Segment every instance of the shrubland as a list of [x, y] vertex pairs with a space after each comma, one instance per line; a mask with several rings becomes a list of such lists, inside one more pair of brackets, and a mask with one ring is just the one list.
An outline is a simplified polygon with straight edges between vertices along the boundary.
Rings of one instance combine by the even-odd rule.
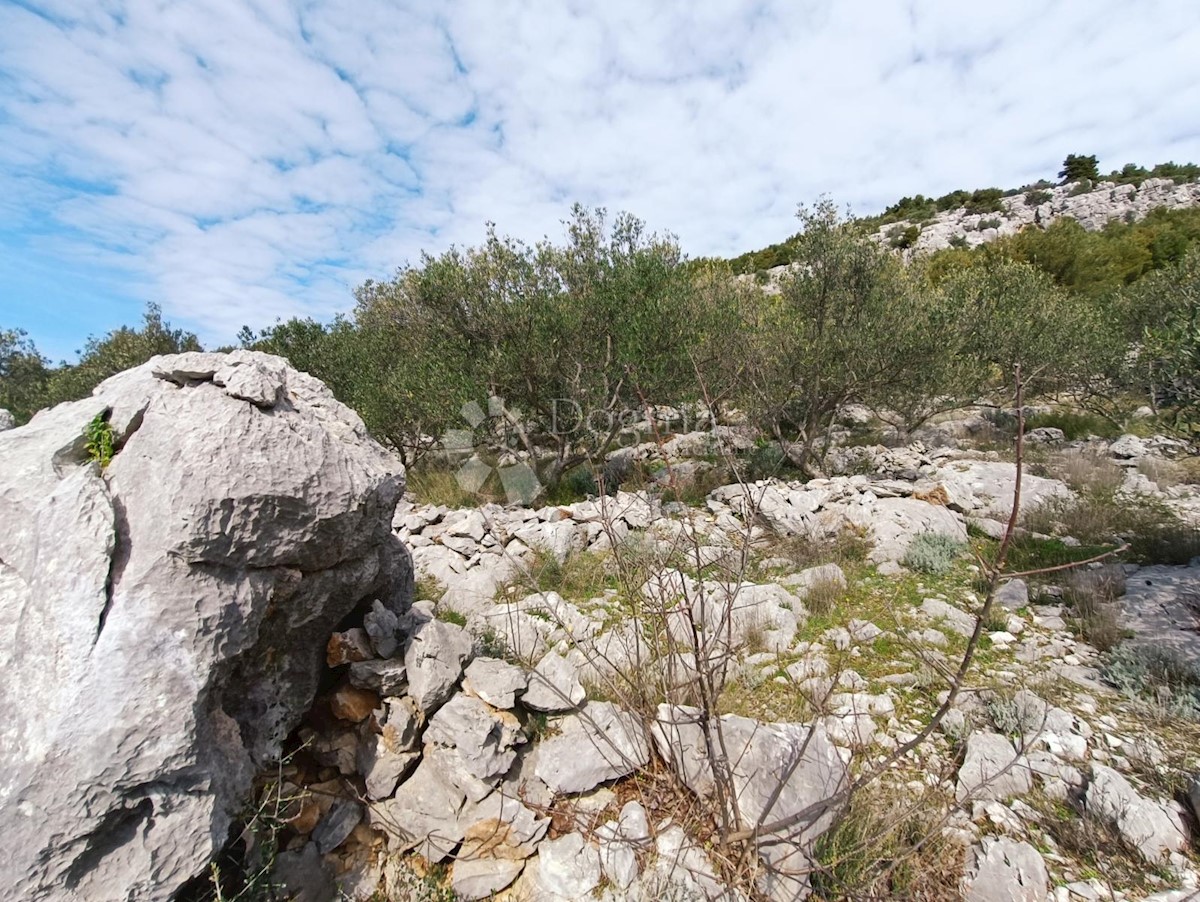
[[[788, 266], [766, 282], [737, 277], [738, 261], [688, 260], [673, 235], [652, 233], [632, 215], [574, 207], [561, 237], [529, 244], [501, 234], [492, 225], [482, 245], [425, 256], [386, 279], [359, 286], [354, 311], [327, 324], [298, 318], [238, 335], [243, 346], [279, 354], [323, 380], [362, 416], [371, 431], [413, 465], [450, 434], [469, 448], [481, 437], [531, 466], [551, 492], [584, 467], [593, 486], [604, 457], [656, 408], [739, 410], [781, 451], [776, 462], [815, 476], [837, 412], [851, 404], [862, 405], [907, 430], [935, 414], [997, 396], [1015, 365], [1023, 367], [1029, 397], [1070, 398], [1074, 406], [1119, 431], [1135, 407], [1151, 406], [1159, 425], [1186, 435], [1195, 429], [1200, 401], [1200, 210], [1158, 211], [1140, 222], [1089, 233], [1066, 219], [970, 250], [952, 248], [908, 263], [864, 234], [863, 220], [844, 219], [831, 202], [798, 212], [800, 229], [786, 244]], [[101, 379], [157, 354], [200, 348], [195, 336], [172, 328], [152, 305], [140, 329], [123, 328], [87, 342], [78, 364], [52, 367], [20, 331], [0, 332], [0, 401], [21, 423], [42, 406], [86, 395]], [[987, 206], [995, 192], [958, 193], [935, 202]]]

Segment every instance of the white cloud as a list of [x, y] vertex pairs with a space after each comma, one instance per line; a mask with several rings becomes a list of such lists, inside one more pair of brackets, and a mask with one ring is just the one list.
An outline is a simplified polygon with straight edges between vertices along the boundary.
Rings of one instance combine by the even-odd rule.
[[572, 200], [635, 212], [655, 229], [675, 231], [691, 254], [734, 254], [794, 232], [794, 206], [824, 193], [865, 213], [910, 193], [1018, 183], [1052, 174], [1067, 152], [1097, 153], [1105, 166], [1200, 157], [1193, 107], [1200, 84], [1200, 8], [1187, 0], [1103, 4], [1073, 0], [979, 5], [947, 0], [909, 2], [630, 2], [531, 4], [505, 0], [400, 5], [380, 0], [293, 2], [30, 1], [0, 9], [0, 230], [38, 233], [38, 246], [75, 266], [125, 269], [133, 290], [212, 341], [228, 341], [237, 327], [295, 314], [325, 317], [350, 306], [352, 285], [452, 243], [479, 242], [485, 220], [529, 240], [554, 232]]

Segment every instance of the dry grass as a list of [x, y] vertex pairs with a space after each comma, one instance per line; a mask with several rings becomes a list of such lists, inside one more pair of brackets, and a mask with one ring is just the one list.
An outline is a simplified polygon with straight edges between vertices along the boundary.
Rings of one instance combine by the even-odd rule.
[[842, 818], [816, 844], [816, 869], [812, 876], [813, 898], [825, 902], [837, 900], [880, 900], [901, 899], [928, 902], [948, 902], [961, 899], [959, 884], [964, 865], [964, 847], [942, 835], [941, 822], [952, 801], [932, 789], [915, 799], [900, 789], [881, 785], [871, 792], [856, 795]]
[[1164, 490], [1181, 485], [1200, 485], [1200, 457], [1190, 457], [1175, 461], [1154, 457], [1142, 457], [1137, 464], [1137, 470], [1157, 485], [1160, 490]]
[[1080, 638], [1101, 651], [1107, 651], [1119, 644], [1128, 634], [1121, 625], [1117, 600], [1125, 591], [1125, 577], [1122, 568], [1116, 565], [1109, 565], [1097, 569], [1072, 571], [1067, 577], [1064, 587], [1064, 601], [1070, 608], [1070, 621]]
[[1077, 492], [1115, 492], [1122, 484], [1124, 477], [1123, 470], [1106, 457], [1078, 451], [1068, 451], [1063, 453], [1051, 455], [1044, 467], [1050, 475], [1061, 480]]

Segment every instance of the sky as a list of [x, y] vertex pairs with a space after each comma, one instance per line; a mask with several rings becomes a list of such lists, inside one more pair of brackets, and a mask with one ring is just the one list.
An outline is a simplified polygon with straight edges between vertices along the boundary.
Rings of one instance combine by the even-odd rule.
[[558, 238], [572, 202], [634, 213], [653, 231], [674, 233], [688, 254], [730, 256], [783, 239], [796, 230], [796, 206], [827, 196], [858, 214], [875, 213], [904, 195], [1021, 184], [1055, 176], [1067, 153], [1096, 154], [1104, 172], [1129, 162], [1200, 161], [1200, 4], [1192, 0], [1009, 0], [984, 4], [959, 0], [633, 0], [514, 2], [503, 0], [428, 2], [233, 0], [0, 0], [0, 328], [22, 328], [52, 360], [70, 359], [88, 336], [139, 321], [146, 302], [159, 303], [172, 324], [194, 330], [208, 347], [231, 343], [242, 324], [257, 329], [296, 315], [324, 320], [353, 308], [353, 288], [430, 253], [482, 243], [487, 223], [522, 239]]

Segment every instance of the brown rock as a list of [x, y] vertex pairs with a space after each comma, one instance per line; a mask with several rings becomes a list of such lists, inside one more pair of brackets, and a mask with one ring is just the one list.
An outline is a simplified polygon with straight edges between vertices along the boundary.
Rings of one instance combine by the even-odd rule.
[[333, 715], [339, 719], [355, 723], [363, 722], [380, 704], [380, 698], [373, 692], [356, 687], [349, 684], [345, 684], [335, 691], [330, 701], [330, 709]]
[[341, 632], [336, 632], [331, 635], [327, 645], [327, 666], [336, 667], [346, 664], [365, 661], [373, 657], [372, 651], [367, 633], [362, 628], [354, 628]]

